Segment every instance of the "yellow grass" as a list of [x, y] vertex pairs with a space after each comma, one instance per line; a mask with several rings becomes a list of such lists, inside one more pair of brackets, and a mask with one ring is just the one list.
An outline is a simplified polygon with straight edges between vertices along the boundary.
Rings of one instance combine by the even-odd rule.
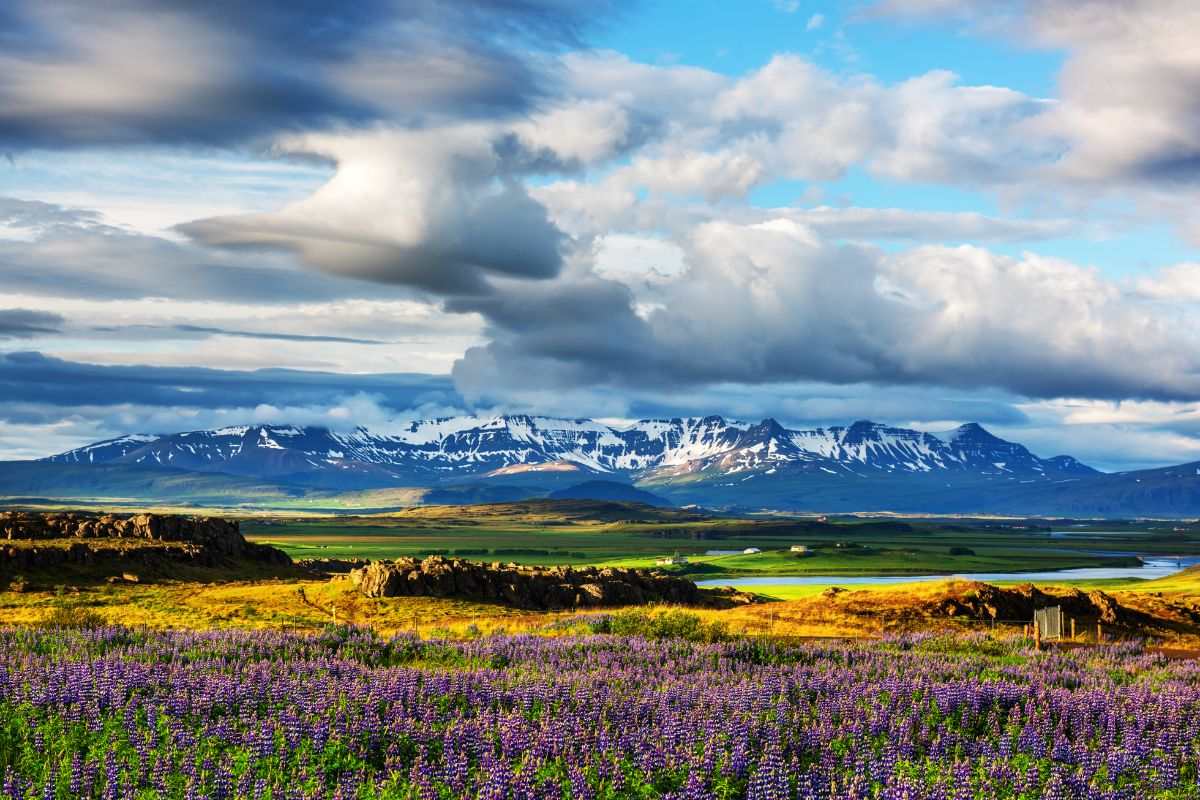
[[[95, 612], [108, 622], [162, 628], [185, 627], [205, 629], [215, 627], [275, 628], [293, 626], [320, 626], [336, 620], [371, 627], [384, 634], [413, 629], [423, 635], [465, 636], [471, 625], [486, 633], [502, 629], [512, 632], [540, 631], [554, 620], [577, 613], [569, 611], [545, 613], [523, 611], [499, 605], [444, 598], [363, 598], [346, 578], [331, 581], [307, 580], [102, 586], [59, 595], [52, 592], [0, 592], [0, 624], [38, 624], [62, 603]], [[708, 621], [722, 621], [735, 633], [789, 637], [840, 636], [873, 636], [897, 631], [991, 629], [988, 623], [924, 616], [918, 609], [952, 589], [952, 581], [890, 585], [863, 585], [830, 597], [820, 594], [825, 587], [797, 587], [791, 599], [725, 609], [690, 609]], [[1114, 594], [1135, 606], [1157, 614], [1165, 602], [1200, 595], [1200, 570], [1194, 570]]]
[[0, 623], [22, 625], [41, 623], [56, 606], [65, 604], [95, 612], [107, 622], [163, 628], [203, 628], [222, 627], [277, 628], [293, 625], [323, 625], [335, 620], [371, 626], [384, 633], [415, 629], [426, 635], [440, 627], [456, 633], [475, 623], [485, 632], [532, 615], [502, 606], [439, 598], [393, 598], [374, 600], [363, 598], [349, 581], [312, 581], [235, 582], [216, 584], [180, 583], [156, 585], [114, 585], [59, 594], [51, 592], [0, 592]]
[[1189, 595], [1200, 597], [1200, 566], [1194, 566], [1164, 578], [1144, 582], [1137, 585], [1128, 587], [1128, 591], [1143, 592], [1160, 592]]

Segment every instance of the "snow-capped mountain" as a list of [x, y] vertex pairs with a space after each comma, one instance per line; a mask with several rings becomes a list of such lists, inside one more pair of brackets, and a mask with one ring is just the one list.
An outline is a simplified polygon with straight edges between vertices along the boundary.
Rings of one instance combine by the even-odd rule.
[[412, 421], [385, 433], [362, 428], [347, 432], [289, 426], [244, 426], [162, 435], [137, 434], [82, 447], [51, 457], [48, 461], [76, 464], [121, 464], [223, 473], [322, 486], [373, 486], [432, 485], [467, 478], [533, 477], [569, 472], [618, 476], [630, 481], [715, 480], [737, 475], [783, 476], [817, 472], [847, 476], [952, 473], [1044, 479], [1093, 475], [1097, 472], [1067, 456], [1041, 460], [1021, 445], [999, 439], [973, 423], [940, 435], [864, 422], [829, 429], [789, 430], [770, 418], [755, 425], [716, 417], [641, 421], [623, 428], [588, 420], [507, 415]]

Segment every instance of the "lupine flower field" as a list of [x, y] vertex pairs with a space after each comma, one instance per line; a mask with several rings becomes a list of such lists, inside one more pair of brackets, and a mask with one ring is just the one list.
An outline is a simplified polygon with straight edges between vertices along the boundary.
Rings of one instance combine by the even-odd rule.
[[547, 637], [496, 635], [458, 643], [391, 638], [345, 628], [304, 635], [240, 631], [166, 632], [106, 628], [89, 630], [0, 630], [0, 798], [689, 798], [1198, 798], [1197, 765], [1200, 754], [1200, 664], [1139, 654], [1132, 647], [1034, 654], [1022, 642], [925, 637], [787, 647], [751, 640], [711, 644], [593, 635]]

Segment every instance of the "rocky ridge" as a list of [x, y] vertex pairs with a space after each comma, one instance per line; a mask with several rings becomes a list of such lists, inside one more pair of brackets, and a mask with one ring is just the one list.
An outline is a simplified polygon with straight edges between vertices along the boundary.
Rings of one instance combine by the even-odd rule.
[[0, 513], [0, 569], [25, 570], [64, 565], [93, 566], [112, 562], [120, 566], [177, 562], [212, 567], [227, 559], [249, 559], [271, 565], [288, 566], [292, 562], [286, 554], [273, 548], [248, 542], [240, 533], [238, 523], [218, 518], [147, 514], [133, 515], [94, 515], [76, 512], [42, 513], [8, 511]]
[[430, 596], [437, 597], [454, 596], [469, 599], [502, 603], [529, 610], [559, 610], [586, 607], [632, 605], [652, 602], [693, 605], [712, 605], [753, 602], [752, 596], [732, 591], [702, 590], [688, 579], [670, 576], [654, 570], [563, 566], [546, 567], [496, 563], [488, 564], [432, 556], [419, 561], [408, 557], [394, 562], [376, 562], [351, 572], [349, 578], [366, 597]]

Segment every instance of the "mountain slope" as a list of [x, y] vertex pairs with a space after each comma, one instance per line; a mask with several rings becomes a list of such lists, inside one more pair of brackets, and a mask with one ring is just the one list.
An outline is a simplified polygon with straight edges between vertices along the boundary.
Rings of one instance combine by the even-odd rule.
[[[51, 456], [48, 463], [79, 470], [81, 485], [99, 485], [107, 479], [86, 471], [100, 467], [149, 472], [174, 469], [220, 481], [243, 481], [269, 493], [268, 487], [303, 487], [330, 492], [421, 487], [432, 497], [513, 499], [564, 490], [579, 497], [595, 491], [614, 497], [645, 490], [674, 503], [806, 511], [899, 511], [919, 513], [1109, 514], [1114, 515], [1200, 515], [1200, 473], [1188, 466], [1147, 474], [1103, 475], [1069, 456], [1040, 458], [1021, 445], [998, 438], [975, 423], [937, 434], [860, 421], [846, 426], [793, 431], [768, 418], [755, 425], [716, 417], [645, 420], [620, 428], [589, 420], [516, 415], [413, 421], [382, 432], [362, 429], [346, 432], [288, 426], [245, 426], [163, 435], [136, 434]], [[10, 485], [20, 471], [10, 468]], [[215, 494], [218, 485], [202, 489]]]
[[712, 471], [725, 475], [758, 468], [801, 465], [846, 471], [928, 472], [946, 470], [1032, 476], [1096, 474], [1071, 458], [1040, 460], [1022, 446], [996, 438], [975, 424], [939, 436], [862, 421], [847, 427], [796, 431], [769, 419], [755, 425], [715, 417], [642, 421], [622, 430], [588, 420], [564, 420], [516, 415], [483, 418], [465, 417], [409, 423], [395, 431], [379, 433], [360, 428], [350, 433], [289, 426], [244, 426], [157, 436], [138, 434], [91, 445], [50, 457], [51, 462], [83, 464], [120, 463], [273, 478], [315, 478], [320, 474], [342, 476], [336, 480], [392, 484], [398, 480], [439, 483], [448, 478], [550, 471], [627, 475], [661, 472], [684, 474]]
[[235, 504], [242, 503], [265, 504], [287, 502], [307, 495], [309, 488], [223, 474], [201, 473], [169, 468], [149, 469], [123, 464], [80, 465], [44, 462], [0, 462], [0, 496], [61, 499], [104, 498], [125, 498], [130, 500], [175, 502], [194, 501], [215, 504]]

